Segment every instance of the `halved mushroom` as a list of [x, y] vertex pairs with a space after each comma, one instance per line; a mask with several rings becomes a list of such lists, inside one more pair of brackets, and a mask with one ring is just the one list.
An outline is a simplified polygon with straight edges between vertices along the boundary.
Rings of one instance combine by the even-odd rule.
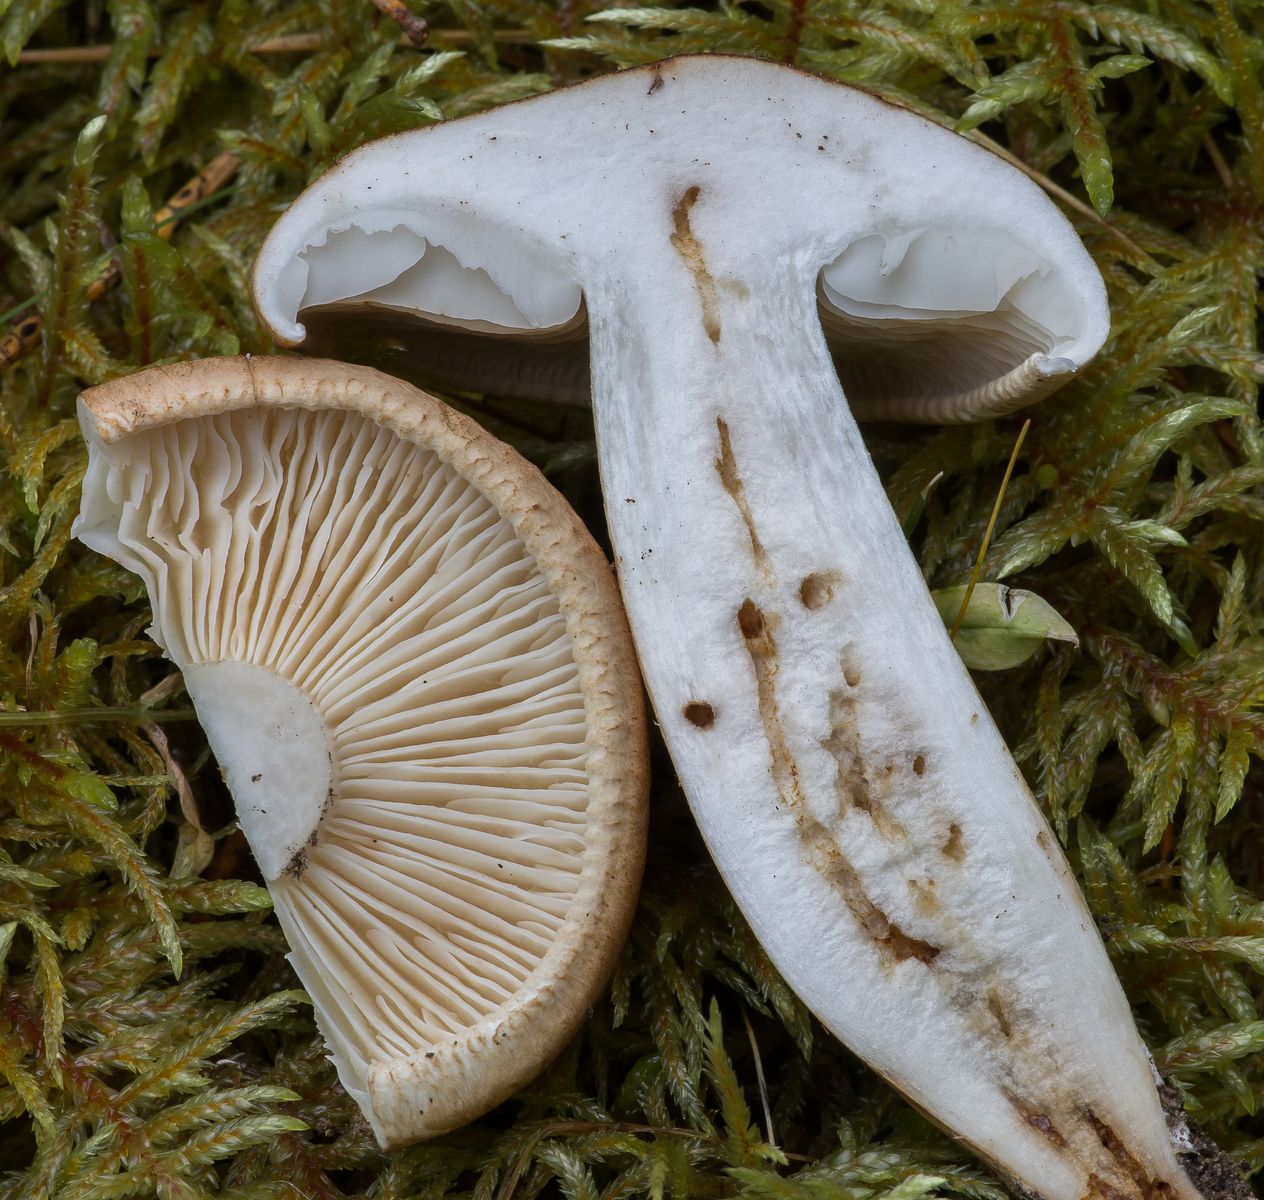
[[[766, 98], [780, 138], [793, 140], [803, 161], [781, 181], [783, 188], [817, 187], [808, 177], [843, 175], [855, 190], [823, 194], [797, 219], [790, 199], [779, 209], [761, 163], [756, 186], [737, 178], [738, 165], [692, 160], [693, 177], [714, 177], [732, 201], [753, 185], [767, 194], [745, 221], [746, 252], [756, 259], [778, 240], [808, 236], [788, 251], [806, 256], [816, 271], [816, 315], [853, 412], [864, 419], [953, 422], [1000, 415], [1033, 402], [1065, 382], [1099, 347], [1109, 324], [1100, 278], [1060, 214], [1033, 185], [992, 157], [958, 139], [957, 161], [922, 157], [926, 135], [943, 146], [946, 135], [914, 117], [834, 86], [832, 132], [817, 129], [812, 110], [785, 110], [780, 96]], [[542, 165], [538, 186], [573, 198], [541, 224], [506, 209], [484, 190], [496, 167], [479, 180], [449, 176], [417, 184], [418, 175], [436, 164], [410, 160], [399, 137], [358, 152], [328, 175], [349, 185], [335, 197], [325, 191], [319, 208], [300, 202], [265, 245], [256, 272], [258, 301], [282, 342], [316, 353], [385, 355], [393, 366], [434, 385], [583, 404], [590, 398], [589, 326], [580, 286], [592, 268], [579, 264], [587, 236], [604, 237], [598, 213], [616, 217], [601, 190], [610, 173], [584, 150], [564, 164], [551, 155], [533, 155], [517, 122], [474, 138], [480, 161], [521, 154]], [[682, 253], [692, 253], [689, 211], [702, 194], [701, 187], [681, 188], [670, 219]], [[671, 130], [628, 126], [625, 138], [657, 137], [635, 160], [646, 167], [670, 159]], [[726, 281], [710, 278], [711, 309], [747, 285], [739, 271]], [[633, 268], [635, 237], [611, 245], [616, 275]], [[732, 60], [711, 56], [690, 72], [732, 73]], [[442, 160], [444, 148], [431, 128], [421, 143]], [[375, 195], [362, 202], [356, 189], [373, 174]], [[661, 102], [636, 115], [662, 124]], [[779, 218], [784, 230], [758, 225]], [[660, 185], [647, 182], [647, 201]], [[456, 176], [467, 160], [454, 158]]]
[[[711, 56], [673, 60], [373, 144], [350, 155], [302, 196], [271, 232], [255, 266], [256, 303], [278, 339], [297, 346], [325, 302], [381, 307], [387, 295], [397, 331], [408, 314], [389, 273], [356, 276], [354, 296], [327, 270], [329, 246], [387, 231], [443, 248], [477, 279], [490, 327], [495, 288], [527, 322], [504, 328], [503, 358], [474, 361], [492, 341], [484, 330], [453, 330], [453, 356], [439, 364], [469, 386], [519, 390], [517, 376], [489, 386], [487, 367], [541, 361], [530, 330], [556, 337], [583, 311], [602, 479], [624, 598], [661, 728], [706, 841], [734, 896], [785, 978], [828, 1026], [934, 1118], [1044, 1200], [1194, 1200], [1197, 1194], [1175, 1157], [1147, 1058], [1117, 979], [1061, 852], [947, 636], [850, 413], [956, 420], [1010, 410], [1071, 376], [1099, 347], [1109, 328], [1102, 280], [1068, 222], [1029, 179], [974, 144], [862, 93], [764, 62]], [[453, 309], [426, 293], [416, 344], [430, 355]], [[544, 305], [515, 271], [538, 262]]]
[[472, 423], [423, 393], [364, 367], [278, 358], [209, 360], [148, 371], [84, 392], [79, 417], [91, 450], [77, 537], [141, 575], [153, 603], [153, 636], [180, 669], [225, 776], [340, 1077], [386, 1148], [440, 1133], [472, 1119], [530, 1080], [572, 1034], [610, 970], [633, 910], [645, 841], [645, 731], [636, 668], [621, 607], [606, 561], [574, 514], [533, 467]]

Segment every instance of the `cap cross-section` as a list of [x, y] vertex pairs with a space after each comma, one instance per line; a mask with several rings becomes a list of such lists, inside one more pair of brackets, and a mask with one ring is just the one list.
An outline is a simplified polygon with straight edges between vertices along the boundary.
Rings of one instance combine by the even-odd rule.
[[768, 64], [711, 56], [684, 58], [370, 145], [347, 157], [298, 200], [264, 245], [254, 273], [258, 307], [283, 343], [355, 352], [368, 331], [399, 336], [412, 369], [437, 383], [573, 401], [588, 395], [590, 325], [657, 313], [660, 322], [685, 316], [661, 289], [662, 255], [688, 266], [696, 292], [691, 320], [710, 338], [724, 328], [777, 342], [799, 306], [811, 309], [856, 415], [900, 420], [957, 421], [1004, 413], [1047, 394], [1092, 356], [1107, 332], [1108, 317], [1100, 278], [1069, 226], [1034, 184], [994, 156], [870, 95]]

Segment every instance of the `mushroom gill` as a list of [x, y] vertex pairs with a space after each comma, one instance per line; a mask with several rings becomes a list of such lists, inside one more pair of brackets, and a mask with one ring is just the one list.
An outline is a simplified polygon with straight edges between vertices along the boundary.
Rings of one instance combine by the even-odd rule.
[[890, 229], [855, 239], [820, 274], [817, 291], [821, 321], [846, 395], [859, 418], [913, 421], [959, 421], [999, 415], [1024, 406], [1061, 385], [1102, 339], [1101, 313], [1079, 301], [1085, 286], [1081, 262], [1064, 263], [995, 229], [948, 229], [927, 225], [905, 230]]
[[[181, 670], [228, 783], [340, 1075], [385, 1140], [398, 1140], [373, 1097], [372, 1071], [466, 1041], [472, 1028], [499, 1032], [515, 1009], [547, 987], [563, 945], [607, 960], [630, 911], [638, 860], [637, 773], [608, 778], [610, 723], [602, 671], [622, 668], [621, 614], [588, 612], [610, 586], [596, 548], [565, 546], [583, 530], [567, 509], [561, 522], [535, 512], [548, 490], [532, 469], [480, 431], [465, 447], [466, 463], [388, 420], [346, 407], [305, 408], [309, 398], [285, 379], [274, 404], [189, 414], [120, 436], [106, 427], [108, 388], [88, 393], [83, 413], [92, 449], [78, 536], [141, 576], [153, 605], [153, 635]], [[625, 688], [615, 737], [632, 739], [615, 757], [636, 763], [639, 722]], [[468, 475], [489, 460], [521, 474], [493, 495]], [[602, 579], [581, 582], [579, 604], [557, 585], [563, 572], [579, 573], [598, 560]], [[535, 532], [546, 555], [568, 555], [544, 570], [519, 530], [525, 519], [548, 527]], [[435, 412], [433, 423], [450, 438], [467, 423], [416, 392]], [[614, 887], [603, 916], [590, 920], [593, 886]], [[425, 1117], [426, 1135], [458, 1122], [436, 1112]], [[627, 846], [612, 845], [611, 816], [626, 824]], [[320, 375], [304, 362], [281, 375]], [[574, 1021], [565, 1012], [556, 1018], [564, 1038]]]

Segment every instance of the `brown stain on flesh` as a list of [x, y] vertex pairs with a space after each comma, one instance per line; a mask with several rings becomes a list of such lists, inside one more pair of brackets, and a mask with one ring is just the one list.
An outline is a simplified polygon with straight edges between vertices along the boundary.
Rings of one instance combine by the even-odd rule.
[[[836, 823], [819, 820], [808, 808], [798, 768], [790, 752], [777, 697], [778, 652], [772, 618], [747, 597], [733, 615], [755, 675], [759, 713], [772, 760], [772, 776], [781, 800], [795, 819], [806, 863], [835, 890], [860, 930], [873, 944], [886, 967], [914, 960], [937, 971], [962, 1015], [981, 1038], [995, 1041], [998, 1032], [1013, 1051], [997, 1054], [994, 1081], [1025, 1126], [1058, 1153], [1080, 1160], [1088, 1170], [1089, 1189], [1082, 1200], [1173, 1200], [1169, 1185], [1151, 1180], [1106, 1124], [1087, 1112], [1069, 1091], [1047, 1087], [1042, 1073], [1030, 1071], [1048, 1050], [1029, 1018], [1006, 999], [1007, 986], [994, 975], [996, 982], [979, 988], [966, 976], [957, 980], [958, 956], [973, 957], [968, 948], [957, 950], [945, 969], [938, 968], [942, 948], [902, 930], [870, 896], [864, 878], [839, 843]], [[831, 737], [822, 743], [838, 762], [837, 787], [851, 797], [851, 806], [863, 810], [881, 773], [863, 767], [851, 691], [841, 687], [831, 694]], [[944, 908], [932, 879], [908, 879], [914, 913], [935, 925], [943, 920]], [[963, 827], [953, 822], [938, 849], [953, 862], [964, 862], [966, 851]], [[1092, 1142], [1099, 1142], [1106, 1152], [1093, 1154]]]
[[757, 532], [742, 480], [738, 470], [732, 447], [728, 424], [723, 418], [717, 417], [716, 424], [719, 437], [719, 454], [715, 461], [715, 468], [725, 490], [733, 501], [746, 528], [750, 541], [755, 564], [768, 579], [772, 578], [770, 561]]
[[1014, 1030], [1003, 999], [996, 988], [989, 988], [986, 995], [986, 1003], [988, 1009], [1005, 1039], [1010, 1041], [1014, 1035]]
[[982, 1000], [1000, 1032], [1014, 1050], [1010, 1068], [998, 1061], [1000, 1091], [1024, 1124], [1086, 1172], [1086, 1189], [1080, 1200], [1174, 1200], [1175, 1190], [1170, 1183], [1153, 1177], [1115, 1131], [1071, 1090], [1038, 1075], [1025, 1081], [1023, 1068], [1048, 1051], [1042, 1044], [1038, 1024], [1003, 984], [995, 984], [976, 997], [966, 1010], [978, 1011], [978, 1000]]
[[941, 952], [939, 948], [924, 940], [908, 935], [885, 914], [869, 897], [860, 874], [842, 852], [827, 827], [806, 812], [800, 819], [800, 831], [813, 864], [824, 879], [834, 887], [860, 926], [872, 939], [884, 959], [898, 963], [914, 959], [926, 965], [932, 964]]
[[736, 612], [736, 622], [751, 661], [756, 682], [758, 710], [770, 753], [773, 781], [782, 800], [795, 819], [806, 856], [812, 867], [835, 889], [863, 931], [871, 938], [883, 959], [896, 964], [913, 959], [928, 965], [940, 955], [940, 948], [904, 932], [870, 898], [859, 873], [840, 848], [832, 830], [809, 812], [796, 763], [789, 749], [776, 696], [775, 681], [778, 668], [777, 646], [767, 617], [750, 598], [746, 598]]
[[765, 620], [762, 612], [750, 599], [746, 599], [740, 607], [737, 616], [738, 625], [743, 637], [749, 641], [761, 637], [765, 632]]
[[[755, 676], [758, 713], [770, 754], [772, 779], [781, 802], [795, 819], [805, 863], [833, 888], [888, 968], [912, 960], [933, 968], [944, 981], [950, 1003], [982, 1039], [995, 1040], [998, 1033], [1011, 1048], [994, 1062], [994, 1084], [1010, 1101], [1023, 1123], [1052, 1148], [1080, 1162], [1089, 1186], [1082, 1200], [1172, 1200], [1171, 1185], [1151, 1179], [1104, 1122], [1087, 1120], [1082, 1098], [1060, 1088], [1048, 1089], [1042, 1070], [1032, 1075], [1036, 1062], [1046, 1063], [1055, 1049], [1028, 1013], [1011, 1001], [1009, 982], [987, 964], [987, 955], [952, 933], [954, 952], [949, 956], [929, 940], [910, 936], [874, 902], [859, 871], [839, 843], [837, 819], [820, 820], [809, 810], [799, 769], [790, 749], [777, 694], [778, 653], [775, 618], [747, 596], [732, 614]], [[844, 650], [840, 663], [843, 678], [829, 696], [829, 734], [820, 744], [835, 760], [840, 816], [845, 806], [867, 812], [880, 836], [911, 838], [877, 800], [886, 796], [886, 788], [934, 776], [928, 754], [915, 753], [884, 765], [865, 762], [856, 716], [861, 671]], [[771, 584], [771, 564], [755, 529], [726, 422], [717, 417], [720, 448], [714, 465], [748, 532], [756, 565]], [[944, 879], [936, 889], [929, 879], [909, 879], [912, 911], [938, 929], [949, 913], [939, 892], [952, 885]], [[965, 863], [968, 851], [964, 828], [954, 820], [929, 844], [913, 848], [956, 864]], [[815, 581], [812, 575], [800, 582], [798, 601], [811, 612]], [[1039, 1096], [1040, 1104], [1022, 1099], [1024, 1094]], [[982, 980], [973, 971], [982, 968], [987, 972]], [[1051, 853], [1047, 837], [1040, 848]]]
[[1049, 1116], [1037, 1106], [1007, 1091], [1005, 1095], [1010, 1104], [1028, 1125], [1048, 1141], [1060, 1149], [1066, 1149], [1068, 1145], [1067, 1141], [1054, 1125]]
[[689, 723], [700, 729], [707, 729], [713, 726], [715, 719], [715, 712], [713, 706], [703, 701], [692, 701], [683, 705], [682, 714]]
[[841, 581], [841, 574], [835, 570], [824, 572], [813, 572], [802, 579], [799, 589], [799, 598], [802, 606], [810, 611], [816, 611], [826, 606], [833, 600], [837, 586]]
[[933, 917], [940, 912], [940, 904], [935, 889], [935, 880], [929, 880], [924, 883], [918, 880], [914, 879], [908, 881], [908, 886], [913, 894], [916, 911], [924, 917]]
[[784, 731], [775, 692], [775, 677], [778, 667], [776, 644], [763, 613], [751, 599], [746, 598], [736, 613], [736, 621], [753, 666], [756, 679], [758, 709], [772, 759], [772, 772], [775, 785], [782, 798], [796, 814], [806, 813], [806, 800], [801, 787], [796, 763], [791, 755]]
[[830, 755], [836, 764], [835, 791], [840, 815], [853, 808], [866, 814], [885, 838], [901, 841], [907, 837], [907, 831], [890, 812], [879, 793], [881, 783], [891, 784], [893, 769], [888, 770], [871, 780], [862, 752], [854, 689], [859, 679], [859, 671], [844, 667], [844, 678], [847, 686], [829, 691], [829, 735], [819, 743]]
[[1096, 1173], [1090, 1173], [1088, 1177], [1088, 1191], [1085, 1196], [1085, 1200], [1129, 1200], [1126, 1196]]
[[1128, 1147], [1115, 1129], [1090, 1108], [1085, 1108], [1082, 1115], [1102, 1146], [1118, 1166], [1119, 1172], [1136, 1189], [1136, 1194], [1147, 1200], [1170, 1200], [1174, 1192], [1173, 1186], [1165, 1181], [1154, 1179], [1146, 1169], [1144, 1165]]
[[673, 231], [670, 238], [671, 244], [693, 277], [702, 308], [702, 321], [705, 332], [713, 344], [719, 344], [721, 334], [717, 286], [706, 265], [701, 244], [693, 233], [690, 224], [690, 212], [700, 195], [701, 188], [695, 185], [687, 189], [676, 203], [672, 212]]

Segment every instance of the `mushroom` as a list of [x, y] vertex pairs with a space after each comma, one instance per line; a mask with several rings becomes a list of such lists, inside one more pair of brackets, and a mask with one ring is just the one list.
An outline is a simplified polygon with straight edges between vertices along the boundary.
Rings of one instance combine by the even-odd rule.
[[[1174, 1156], [1148, 1057], [1092, 920], [1058, 846], [946, 634], [848, 409], [892, 419], [964, 420], [1013, 410], [1071, 377], [1105, 339], [1109, 320], [1100, 276], [1069, 225], [1033, 183], [983, 149], [871, 96], [765, 62], [714, 56], [675, 59], [373, 144], [352, 153], [304, 193], [270, 232], [255, 265], [255, 303], [280, 342], [301, 346], [309, 319], [386, 314], [393, 334], [440, 351], [439, 373], [461, 379], [468, 363], [501, 390], [538, 390], [559, 362], [588, 358], [602, 482], [625, 602], [656, 715], [705, 839], [733, 895], [785, 978], [827, 1026], [933, 1118], [1023, 1186], [1049, 1200], [1192, 1200], [1197, 1194]], [[569, 360], [547, 357], [569, 338], [577, 347]]]
[[84, 392], [79, 417], [91, 451], [76, 536], [141, 576], [153, 605], [152, 635], [180, 669], [229, 787], [340, 1078], [386, 1149], [444, 1132], [473, 1119], [532, 1079], [574, 1033], [609, 972], [632, 915], [644, 852], [647, 767], [639, 682], [622, 609], [605, 560], [578, 519], [535, 469], [475, 425], [425, 394], [371, 370], [312, 360], [233, 358], [156, 368]]

